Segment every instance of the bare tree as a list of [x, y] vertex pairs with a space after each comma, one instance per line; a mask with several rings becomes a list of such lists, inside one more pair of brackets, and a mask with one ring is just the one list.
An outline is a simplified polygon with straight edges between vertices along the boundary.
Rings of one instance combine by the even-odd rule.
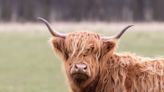
[[164, 0], [152, 0], [153, 4], [152, 2], [153, 6], [153, 16], [154, 20], [159, 21], [164, 21], [164, 13], [162, 9], [164, 8], [163, 4], [164, 6]]
[[34, 21], [38, 16], [43, 17], [51, 21], [57, 20], [72, 21], [80, 21], [87, 20], [92, 21], [96, 20], [103, 21], [164, 21], [164, 11], [160, 10], [164, 8], [164, 0], [0, 0], [0, 20], [9, 21]]

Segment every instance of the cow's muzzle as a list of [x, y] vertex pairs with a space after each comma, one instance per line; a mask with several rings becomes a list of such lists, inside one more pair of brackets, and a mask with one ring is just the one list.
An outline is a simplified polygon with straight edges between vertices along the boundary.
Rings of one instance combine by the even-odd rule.
[[71, 69], [71, 74], [72, 78], [78, 81], [84, 81], [88, 79], [89, 77], [89, 70], [86, 64], [80, 63], [76, 64], [74, 64]]

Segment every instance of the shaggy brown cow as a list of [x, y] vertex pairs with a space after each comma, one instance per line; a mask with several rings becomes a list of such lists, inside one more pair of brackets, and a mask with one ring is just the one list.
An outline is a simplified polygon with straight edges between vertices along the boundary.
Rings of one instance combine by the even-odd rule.
[[121, 54], [115, 53], [116, 46], [118, 41], [121, 36], [130, 26], [127, 27], [121, 31], [118, 35], [110, 37], [103, 37], [96, 33], [88, 32], [76, 32], [70, 33], [66, 35], [62, 35], [52, 30], [47, 21], [41, 18], [37, 18], [40, 20], [45, 23], [53, 37], [51, 38], [51, 42], [53, 50], [63, 58], [66, 73], [70, 86], [72, 92], [164, 92], [164, 59], [153, 59], [141, 57], [131, 54]]

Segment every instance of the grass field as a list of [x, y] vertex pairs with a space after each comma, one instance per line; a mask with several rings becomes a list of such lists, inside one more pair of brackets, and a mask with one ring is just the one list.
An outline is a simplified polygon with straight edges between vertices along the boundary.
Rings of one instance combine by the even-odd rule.
[[[68, 92], [68, 88], [65, 79], [62, 68], [62, 64], [58, 58], [54, 55], [48, 43], [48, 38], [49, 40], [50, 36], [47, 32], [14, 32], [10, 31], [12, 32], [0, 32], [0, 92]], [[148, 32], [146, 31], [142, 32], [142, 31], [138, 32], [134, 31], [136, 32], [129, 32], [124, 35], [120, 41], [118, 48], [118, 52], [128, 51], [129, 52], [135, 53], [139, 55], [144, 56], [157, 57], [164, 56], [164, 32], [160, 31], [155, 32], [155, 31]], [[105, 32], [107, 33], [103, 33], [101, 34], [106, 34], [110, 32]], [[99, 32], [101, 31], [100, 29]]]

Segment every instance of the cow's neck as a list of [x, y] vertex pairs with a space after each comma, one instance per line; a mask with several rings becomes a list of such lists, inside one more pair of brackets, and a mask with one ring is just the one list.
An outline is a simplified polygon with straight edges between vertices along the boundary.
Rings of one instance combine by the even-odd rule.
[[97, 85], [99, 81], [100, 76], [99, 75], [99, 71], [98, 74], [94, 80], [93, 78], [93, 82], [92, 80], [89, 84], [85, 85], [85, 87], [78, 87], [75, 83], [74, 85], [74, 82], [72, 86], [71, 84], [72, 92], [98, 92], [96, 91]]
[[88, 85], [84, 88], [83, 89], [81, 92], [96, 92], [97, 84], [98, 86], [99, 78], [100, 78], [99, 73], [98, 74], [94, 80], [90, 83], [88, 84], [90, 85]]
[[102, 60], [101, 66], [102, 68], [100, 70], [100, 76], [98, 84], [96, 90], [96, 92], [125, 92], [123, 91], [125, 88], [125, 86], [121, 84], [124, 84], [126, 78], [127, 77], [122, 75], [126, 75], [125, 66], [123, 64], [127, 62], [125, 62], [121, 63], [123, 58], [121, 60], [121, 57], [119, 55], [115, 54], [114, 54], [110, 56], [105, 58], [105, 59]]

